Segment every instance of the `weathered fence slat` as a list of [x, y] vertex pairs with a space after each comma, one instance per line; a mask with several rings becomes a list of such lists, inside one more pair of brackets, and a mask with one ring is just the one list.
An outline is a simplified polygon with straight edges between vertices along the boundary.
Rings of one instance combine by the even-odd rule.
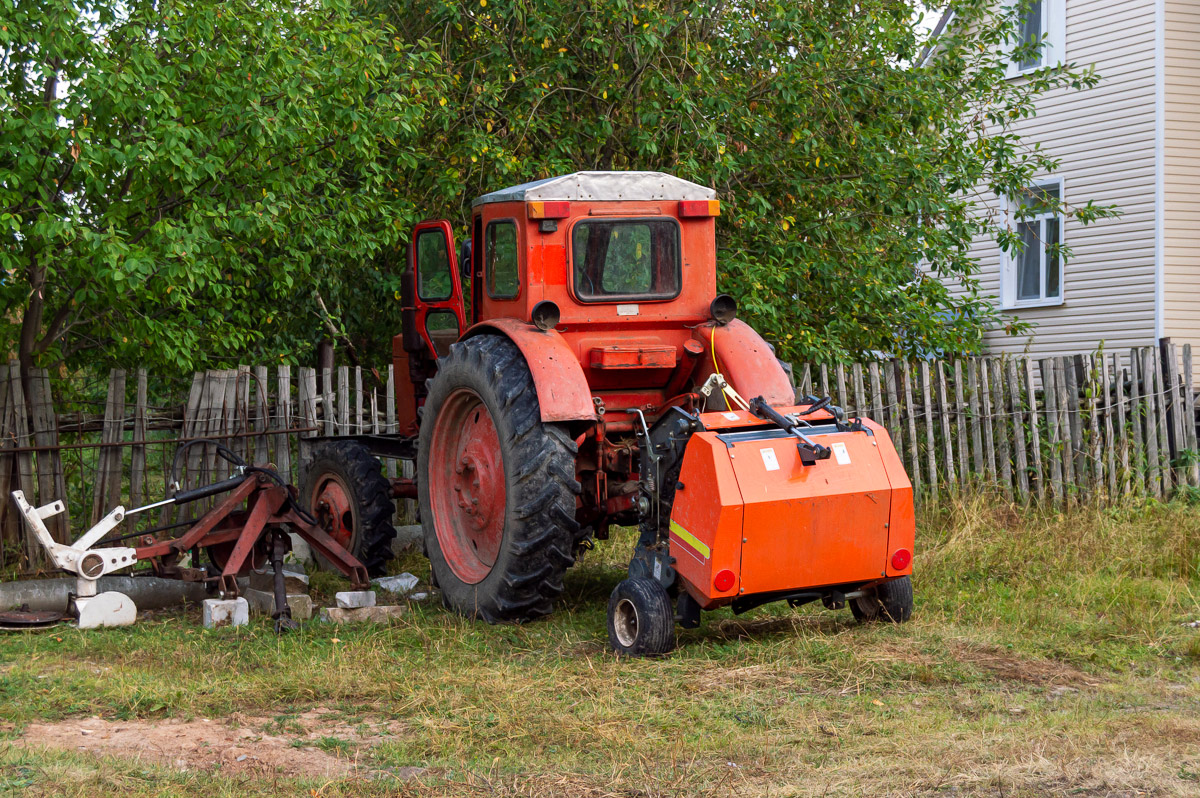
[[991, 376], [988, 359], [984, 358], [979, 361], [981, 424], [983, 428], [985, 462], [986, 466], [986, 477], [988, 481], [994, 483], [998, 481], [998, 470], [997, 466], [993, 411], [994, 405], [992, 399]]
[[1197, 439], [1195, 402], [1193, 387], [1193, 379], [1194, 375], [1192, 359], [1192, 349], [1191, 344], [1184, 344], [1182, 349], [1183, 359], [1183, 381], [1185, 432], [1186, 444], [1191, 460], [1191, 464], [1189, 468], [1189, 483], [1193, 486], [1200, 486], [1200, 465], [1197, 461], [1198, 452]]
[[917, 436], [916, 415], [914, 406], [911, 373], [908, 360], [898, 360], [900, 371], [900, 382], [903, 387], [904, 401], [904, 409], [907, 420], [906, 438], [910, 443], [909, 455], [910, 463], [910, 478], [913, 482], [914, 494], [920, 494], [922, 483], [919, 455], [919, 440]]
[[[146, 486], [146, 451], [147, 425], [146, 421], [148, 397], [147, 372], [143, 367], [136, 371], [136, 378], [133, 435], [134, 443], [131, 447], [131, 457], [129, 507], [142, 507]], [[126, 532], [133, 531], [140, 516], [127, 519]]]
[[945, 463], [945, 472], [948, 488], [952, 493], [956, 486], [956, 478], [954, 462], [954, 449], [950, 423], [951, 409], [949, 405], [945, 368], [943, 361], [937, 361], [936, 368], [937, 395], [940, 425], [943, 441], [943, 451]]
[[1037, 396], [1035, 390], [1035, 378], [1032, 359], [1023, 358], [1025, 390], [1028, 404], [1028, 416], [1030, 447], [1031, 456], [1033, 464], [1033, 475], [1036, 482], [1035, 489], [1039, 500], [1044, 501], [1048, 495], [1047, 486], [1045, 480], [1041, 450], [1040, 419]]
[[1006, 375], [1011, 403], [1011, 420], [1015, 458], [1017, 496], [1021, 503], [1029, 503], [1030, 493], [1027, 454], [1024, 423], [1025, 423], [1023, 404], [1021, 394], [1021, 385], [1015, 359], [1009, 358], [1005, 362]]
[[[277, 370], [275, 409], [273, 416], [273, 428], [279, 430], [288, 430], [292, 429], [291, 408], [291, 365], [280, 365]], [[298, 482], [292, 473], [290, 440], [290, 435], [272, 435], [273, 455], [272, 460], [280, 473], [294, 485]]]
[[982, 477], [985, 473], [985, 457], [982, 439], [982, 422], [980, 408], [980, 398], [977, 360], [970, 357], [967, 361], [968, 384], [969, 420], [971, 435], [971, 448], [973, 457], [974, 473], [977, 477]]
[[931, 499], [936, 502], [938, 498], [937, 446], [936, 448], [933, 418], [933, 406], [930, 379], [930, 373], [928, 361], [922, 359], [918, 364], [919, 376], [920, 380], [926, 443], [926, 459], [928, 471], [928, 483]]
[[[38, 505], [42, 505], [61, 499], [65, 501], [67, 497], [61, 453], [59, 449], [59, 436], [49, 376], [45, 369], [36, 369], [31, 373], [29, 399], [34, 445], [48, 448], [37, 453], [38, 495]], [[59, 543], [69, 543], [69, 509], [63, 513], [44, 520], [50, 534]], [[4, 481], [0, 483], [0, 503], [8, 504]]]
[[998, 444], [999, 477], [1002, 489], [1006, 497], [1011, 499], [1013, 495], [1012, 456], [1008, 432], [1009, 418], [1007, 408], [1007, 397], [1002, 370], [1002, 359], [993, 357], [990, 362], [990, 375], [995, 404], [995, 433]]
[[[114, 507], [121, 503], [122, 448], [109, 445], [99, 451], [96, 486], [93, 495], [93, 508], [91, 524], [95, 524]], [[110, 374], [101, 441], [106, 444], [118, 443], [122, 440], [126, 403], [125, 395], [126, 373], [120, 369], [113, 369]]]
[[[12, 360], [9, 365], [9, 402], [12, 413], [8, 434], [14, 438], [16, 447], [21, 448], [28, 447], [33, 443], [32, 439], [24, 391], [18, 361]], [[36, 502], [34, 464], [32, 454], [27, 451], [15, 454], [15, 471], [17, 478], [17, 486], [32, 502]], [[26, 564], [31, 568], [37, 568], [43, 560], [40, 547], [32, 536], [22, 535], [25, 544], [23, 554]], [[6, 504], [10, 501], [6, 490], [2, 499]], [[24, 530], [18, 521], [18, 535]]]
[[1047, 446], [1051, 477], [1050, 492], [1056, 505], [1061, 507], [1064, 503], [1065, 491], [1063, 480], [1062, 460], [1060, 449], [1062, 442], [1058, 410], [1057, 374], [1056, 362], [1052, 357], [1039, 361], [1046, 409], [1047, 427]]
[[969, 432], [963, 386], [963, 372], [960, 359], [955, 359], [954, 364], [954, 384], [956, 428], [958, 440], [959, 473], [961, 486], [966, 487], [970, 481], [968, 442]]

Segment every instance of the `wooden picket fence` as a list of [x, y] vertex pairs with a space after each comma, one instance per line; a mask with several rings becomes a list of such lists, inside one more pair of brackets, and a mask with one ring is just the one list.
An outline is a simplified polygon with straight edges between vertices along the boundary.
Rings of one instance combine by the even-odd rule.
[[1163, 341], [1159, 347], [1134, 348], [1127, 353], [1094, 353], [1039, 359], [1005, 356], [907, 362], [897, 360], [848, 364], [804, 364], [795, 374], [800, 394], [831, 395], [849, 414], [869, 417], [886, 426], [909, 472], [918, 500], [936, 502], [947, 494], [984, 487], [1021, 502], [1048, 501], [1060, 507], [1076, 501], [1112, 501], [1133, 495], [1164, 497], [1183, 486], [1200, 486], [1191, 347]]
[[[1135, 495], [1165, 497], [1182, 487], [1200, 486], [1191, 346], [1178, 349], [1165, 339], [1160, 346], [1041, 359], [1001, 357], [799, 365], [794, 372], [799, 394], [829, 395], [851, 414], [872, 418], [887, 428], [907, 468], [919, 501], [937, 502], [967, 490], [986, 490], [1021, 503], [1111, 502]], [[15, 363], [0, 367], [0, 563], [35, 569], [42, 561], [6, 496], [18, 487], [37, 505], [66, 498], [70, 514], [50, 520], [51, 533], [60, 541], [76, 536], [119, 503], [133, 508], [164, 496], [178, 447], [197, 438], [218, 439], [249, 463], [271, 463], [294, 484], [298, 481], [299, 439], [313, 435], [384, 434], [396, 431], [394, 374], [341, 366], [335, 369], [250, 366], [195, 373], [186, 395], [150, 398], [147, 371], [111, 371], [102, 408], [93, 413], [56, 411], [49, 375], [39, 370], [23, 383]], [[182, 489], [204, 485], [228, 476], [231, 468], [211, 446], [189, 446], [179, 466]], [[211, 505], [213, 500], [182, 508], [168, 507], [127, 519], [124, 535], [186, 522]], [[412, 509], [401, 502], [396, 522], [412, 523]], [[384, 464], [392, 477], [410, 466], [390, 459]]]

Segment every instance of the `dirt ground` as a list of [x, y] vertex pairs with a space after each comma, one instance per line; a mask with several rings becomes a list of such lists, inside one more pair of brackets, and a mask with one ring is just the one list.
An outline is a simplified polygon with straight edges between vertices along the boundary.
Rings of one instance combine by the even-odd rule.
[[[316, 708], [285, 720], [235, 715], [225, 719], [107, 720], [95, 717], [50, 723], [33, 723], [25, 728], [19, 739], [19, 745], [52, 749], [70, 749], [95, 755], [116, 755], [127, 759], [142, 760], [183, 771], [210, 771], [218, 768], [226, 774], [322, 778], [336, 778], [367, 774], [373, 769], [362, 762], [355, 752], [397, 731], [396, 724], [369, 721], [347, 724], [337, 713], [324, 708]], [[336, 740], [343, 750], [330, 752], [319, 747], [322, 740]]]

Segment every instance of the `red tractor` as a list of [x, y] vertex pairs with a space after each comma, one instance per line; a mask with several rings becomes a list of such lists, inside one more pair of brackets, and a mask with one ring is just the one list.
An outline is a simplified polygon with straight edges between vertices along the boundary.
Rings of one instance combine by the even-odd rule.
[[[576, 556], [615, 526], [638, 526], [640, 534], [626, 579], [614, 591], [609, 606], [609, 640], [619, 653], [659, 654], [674, 646], [674, 625], [697, 626], [700, 610], [730, 605], [738, 612], [770, 601], [848, 603], [857, 617], [905, 621], [912, 609], [911, 569], [914, 523], [911, 486], [885, 430], [866, 419], [849, 419], [826, 398], [797, 397], [788, 374], [768, 343], [737, 317], [733, 299], [717, 293], [715, 224], [721, 208], [713, 190], [663, 173], [581, 172], [489, 193], [474, 201], [470, 233], [456, 264], [452, 226], [445, 220], [421, 222], [414, 229], [402, 285], [402, 332], [393, 341], [399, 434], [319, 441], [307, 458], [302, 496], [327, 531], [376, 573], [390, 556], [394, 499], [416, 498], [433, 580], [448, 608], [491, 622], [522, 622], [550, 613]], [[388, 480], [375, 456], [415, 459], [415, 478]]]

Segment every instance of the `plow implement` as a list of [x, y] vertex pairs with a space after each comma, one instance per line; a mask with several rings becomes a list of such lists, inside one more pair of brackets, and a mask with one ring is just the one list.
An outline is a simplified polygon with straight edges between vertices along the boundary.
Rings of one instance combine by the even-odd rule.
[[[36, 508], [30, 505], [21, 491], [14, 491], [11, 498], [55, 566], [76, 577], [76, 589], [67, 608], [85, 627], [127, 625], [136, 618], [136, 608], [129, 597], [116, 591], [98, 592], [98, 581], [102, 576], [146, 563], [154, 576], [204, 584], [210, 592], [223, 598], [236, 598], [239, 592], [238, 577], [270, 562], [274, 569], [275, 619], [277, 632], [294, 627], [288, 605], [282, 563], [292, 546], [291, 535], [296, 535], [351, 581], [355, 589], [365, 590], [369, 582], [366, 568], [322, 528], [321, 522], [296, 503], [295, 492], [272, 467], [250, 466], [217, 442], [200, 440], [185, 445], [209, 443], [234, 466], [234, 476], [211, 485], [179, 492], [164, 500], [128, 510], [118, 505], [70, 546], [53, 540], [43, 521], [64, 511], [61, 500]], [[200, 518], [184, 526], [178, 536], [166, 537], [152, 531], [113, 535], [125, 520], [139, 513], [169, 505], [183, 505], [226, 494]]]

